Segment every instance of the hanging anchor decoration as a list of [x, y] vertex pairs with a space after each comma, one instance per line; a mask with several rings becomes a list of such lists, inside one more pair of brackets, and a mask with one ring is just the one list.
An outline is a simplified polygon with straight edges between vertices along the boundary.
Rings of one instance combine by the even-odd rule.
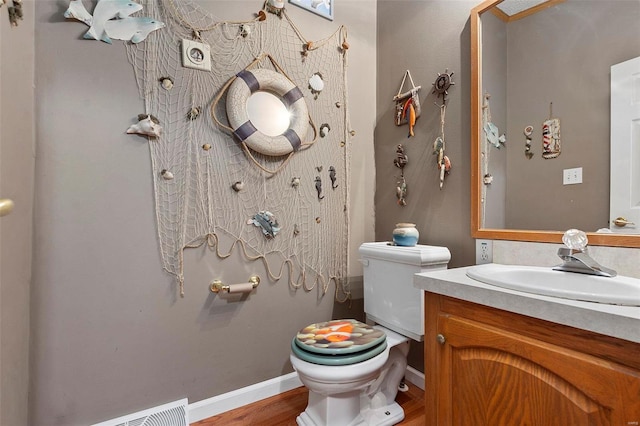
[[443, 187], [445, 175], [449, 175], [451, 168], [451, 161], [445, 154], [445, 136], [444, 132], [446, 109], [446, 104], [449, 88], [455, 84], [452, 80], [453, 72], [449, 73], [447, 68], [443, 74], [439, 73], [433, 85], [434, 88], [432, 93], [436, 93], [438, 98], [442, 94], [442, 104], [439, 106], [440, 110], [440, 134], [433, 143], [433, 154], [437, 156], [437, 166], [440, 172], [439, 175], [439, 188], [442, 189]]
[[396, 151], [396, 157], [394, 160], [394, 165], [399, 168], [401, 172], [399, 180], [397, 183], [396, 191], [397, 201], [400, 206], [406, 206], [407, 186], [406, 181], [404, 177], [404, 168], [408, 162], [408, 156], [405, 154], [403, 145], [398, 143]]

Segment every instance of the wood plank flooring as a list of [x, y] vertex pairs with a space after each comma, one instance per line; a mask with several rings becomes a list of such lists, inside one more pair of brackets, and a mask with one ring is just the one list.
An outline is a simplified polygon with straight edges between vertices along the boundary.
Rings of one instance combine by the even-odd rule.
[[[285, 426], [296, 426], [296, 416], [306, 409], [308, 392], [304, 386], [263, 400], [192, 424], [192, 426], [217, 426], [221, 425], [230, 426]], [[399, 424], [405, 426], [413, 426], [424, 425], [425, 421], [424, 405], [424, 391], [413, 384], [409, 384], [409, 390], [405, 392], [399, 392], [396, 401], [403, 407], [405, 414], [405, 419]]]

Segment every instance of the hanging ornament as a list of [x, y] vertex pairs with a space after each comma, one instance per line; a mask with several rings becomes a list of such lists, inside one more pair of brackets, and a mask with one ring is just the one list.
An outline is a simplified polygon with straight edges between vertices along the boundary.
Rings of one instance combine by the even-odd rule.
[[453, 72], [449, 73], [447, 68], [443, 74], [438, 74], [438, 76], [433, 84], [434, 89], [432, 93], [436, 93], [438, 98], [442, 94], [442, 103], [440, 106], [440, 134], [434, 142], [433, 149], [433, 154], [437, 156], [437, 166], [439, 170], [439, 188], [443, 189], [444, 180], [445, 176], [449, 174], [451, 169], [451, 161], [445, 154], [446, 147], [444, 130], [445, 124], [446, 106], [448, 91], [451, 86], [456, 84], [452, 80]]
[[324, 196], [320, 194], [322, 194], [322, 181], [320, 177], [321, 176], [316, 176], [315, 181], [315, 187], [317, 192], [317, 196], [318, 200], [320, 200], [324, 199]]
[[398, 144], [396, 151], [396, 157], [393, 162], [395, 166], [399, 168], [401, 172], [399, 180], [397, 183], [396, 191], [396, 195], [398, 199], [398, 204], [401, 206], [406, 206], [407, 186], [406, 181], [404, 177], [404, 168], [408, 162], [408, 156], [404, 152], [404, 148], [402, 144]]
[[336, 183], [337, 178], [336, 175], [336, 171], [334, 166], [330, 166], [329, 169], [329, 175], [332, 185], [332, 189], [335, 190], [338, 186]]
[[433, 84], [434, 89], [432, 93], [437, 93], [438, 98], [441, 94], [443, 98], [443, 105], [446, 100], [450, 86], [455, 85], [455, 84], [452, 80], [453, 72], [449, 73], [447, 68], [443, 74], [438, 73], [438, 76]]
[[542, 131], [543, 137], [543, 150], [542, 157], [546, 159], [550, 159], [558, 157], [561, 153], [560, 134], [560, 122], [559, 118], [552, 118], [553, 114], [552, 107], [552, 101], [550, 104], [550, 118], [543, 123]]
[[406, 200], [407, 192], [407, 185], [404, 176], [401, 176], [399, 181], [397, 183], [396, 191], [396, 195], [398, 199], [397, 203], [401, 206], [406, 206], [407, 204]]
[[531, 150], [531, 145], [533, 129], [533, 126], [529, 125], [527, 126], [526, 126], [523, 132], [525, 136], [526, 139], [525, 144], [525, 155], [527, 159], [531, 159], [534, 153]]

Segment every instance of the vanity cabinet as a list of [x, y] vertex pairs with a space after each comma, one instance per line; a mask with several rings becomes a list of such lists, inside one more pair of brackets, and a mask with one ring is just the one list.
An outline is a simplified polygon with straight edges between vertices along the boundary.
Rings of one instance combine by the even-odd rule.
[[425, 292], [425, 328], [426, 424], [433, 426], [499, 426], [503, 425], [524, 426], [612, 425], [619, 426], [640, 425], [640, 344], [606, 336], [432, 293]]

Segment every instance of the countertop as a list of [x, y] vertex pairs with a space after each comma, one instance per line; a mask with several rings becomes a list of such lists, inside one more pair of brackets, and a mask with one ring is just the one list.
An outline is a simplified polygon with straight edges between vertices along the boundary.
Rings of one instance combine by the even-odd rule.
[[464, 267], [437, 271], [414, 274], [414, 286], [425, 291], [443, 295], [483, 305], [593, 332], [635, 342], [640, 344], [640, 307], [623, 306], [570, 300], [521, 292], [485, 284], [467, 277], [466, 272], [470, 267]]

